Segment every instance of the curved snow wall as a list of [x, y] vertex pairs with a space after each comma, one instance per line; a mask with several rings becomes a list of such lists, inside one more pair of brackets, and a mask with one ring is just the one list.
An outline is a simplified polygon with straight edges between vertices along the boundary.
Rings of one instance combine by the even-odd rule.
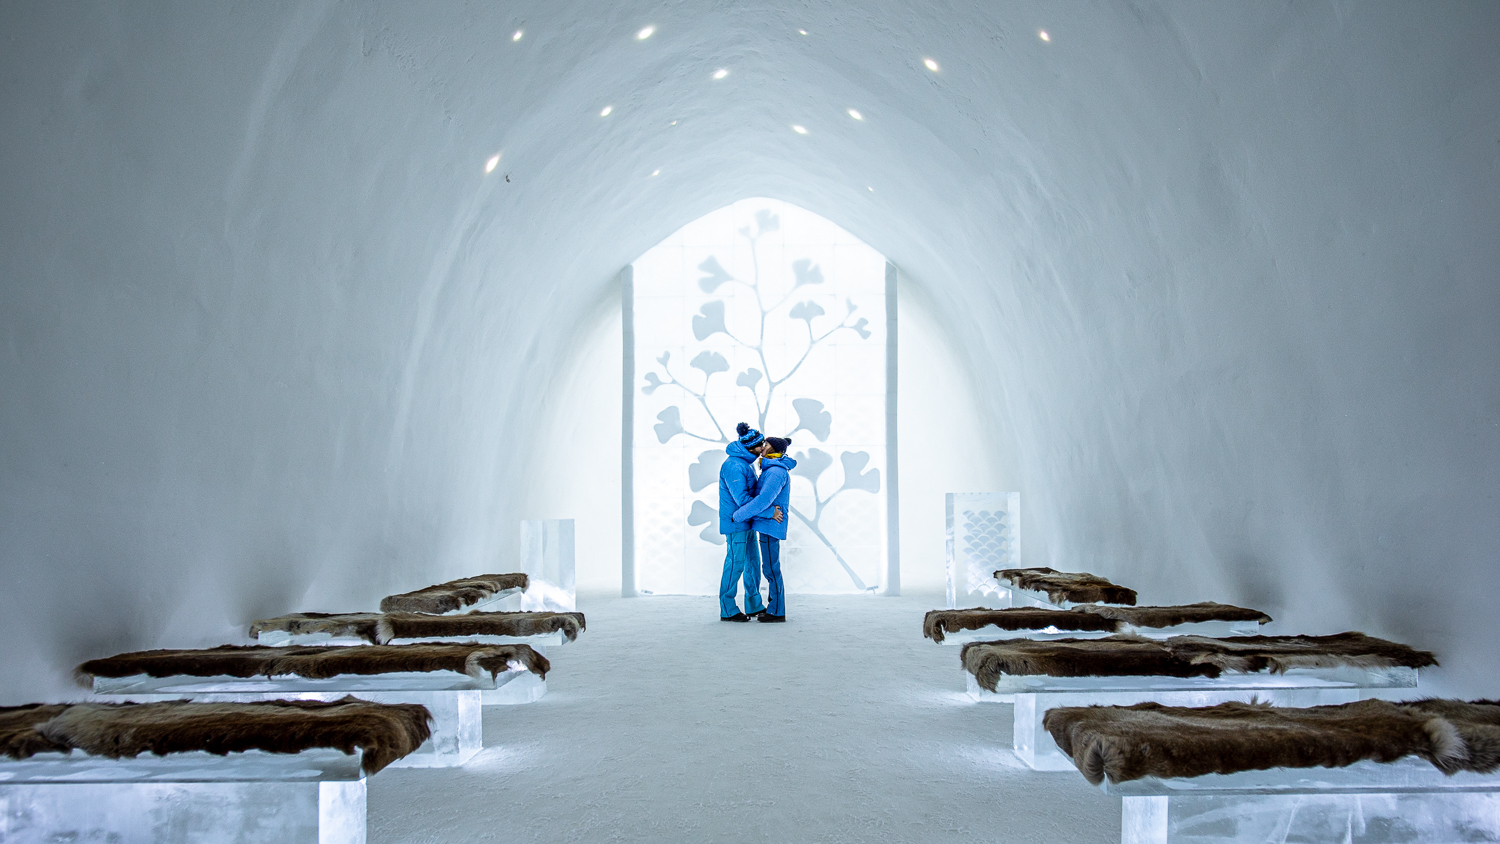
[[[609, 301], [614, 273], [680, 225], [747, 195], [783, 198], [834, 221], [892, 259], [962, 359], [988, 442], [974, 453], [1023, 496], [1027, 561], [1113, 576], [1157, 602], [1215, 599], [1263, 606], [1288, 630], [1362, 629], [1436, 650], [1448, 667], [1433, 677], [1458, 693], [1494, 695], [1497, 532], [1500, 156], [1500, 8], [1491, 3], [1117, 4], [1082, 6], [956, 2], [921, 10], [896, 2], [703, 5], [550, 1], [436, 8], [395, 2], [152, 6], [27, 2], [0, 7], [0, 110], [0, 552], [4, 703], [69, 694], [65, 673], [77, 660], [132, 646], [213, 644], [256, 615], [296, 608], [369, 607], [382, 593], [513, 561], [516, 520], [577, 438], [618, 443], [618, 417], [557, 420], [551, 392]], [[920, 436], [903, 426], [903, 463], [922, 459]]]

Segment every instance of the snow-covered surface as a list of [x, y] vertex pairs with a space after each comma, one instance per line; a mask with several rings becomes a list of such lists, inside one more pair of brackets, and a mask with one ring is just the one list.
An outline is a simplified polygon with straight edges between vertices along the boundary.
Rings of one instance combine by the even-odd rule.
[[485, 708], [485, 749], [461, 769], [383, 772], [369, 781], [370, 844], [471, 841], [769, 842], [1034, 842], [1050, 844], [1114, 844], [1120, 838], [1120, 802], [1090, 787], [1079, 774], [1029, 772], [1013, 756], [1009, 707], [974, 703], [965, 694], [956, 650], [940, 647], [921, 637], [922, 614], [942, 600], [941, 592], [918, 597], [790, 596], [786, 625], [720, 623], [713, 598], [663, 597], [625, 599], [580, 595], [590, 632], [565, 649], [550, 650], [549, 694], [529, 706]]

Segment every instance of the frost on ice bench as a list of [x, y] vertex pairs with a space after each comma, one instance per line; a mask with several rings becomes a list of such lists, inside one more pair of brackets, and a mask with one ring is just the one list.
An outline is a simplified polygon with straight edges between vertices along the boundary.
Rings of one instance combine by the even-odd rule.
[[[433, 615], [414, 613], [293, 614], [254, 622], [249, 629], [250, 636], [262, 644], [273, 646], [312, 645], [412, 644], [422, 642], [472, 642], [482, 644], [524, 644], [545, 652], [545, 646], [571, 643], [586, 626], [584, 614], [576, 612], [474, 612], [457, 615]], [[484, 692], [482, 698], [484, 704], [515, 704], [532, 702], [546, 694], [545, 680], [537, 675], [530, 675]]]
[[129, 653], [83, 663], [77, 670], [78, 679], [97, 695], [143, 702], [188, 698], [201, 702], [243, 702], [282, 699], [333, 701], [351, 693], [372, 702], [421, 704], [432, 714], [433, 727], [430, 739], [398, 764], [407, 767], [443, 767], [461, 765], [482, 748], [481, 691], [500, 688], [533, 675], [544, 678], [551, 665], [527, 645], [440, 644], [303, 647], [224, 646], [201, 650], [160, 650]]
[[347, 699], [333, 702], [89, 704], [39, 704], [0, 708], [0, 840], [13, 844], [70, 841], [158, 842], [166, 844], [230, 841], [246, 844], [364, 844], [366, 827], [366, 778], [416, 750], [429, 738], [428, 712], [419, 705], [385, 705]]
[[411, 592], [387, 596], [380, 603], [381, 613], [419, 613], [439, 615], [450, 615], [489, 610], [520, 610], [521, 595], [528, 586], [528, 575], [521, 573], [483, 575], [442, 583]]
[[981, 608], [929, 611], [924, 618], [923, 635], [941, 644], [955, 644], [1016, 638], [1045, 639], [1070, 638], [1095, 638], [1118, 634], [1131, 634], [1155, 638], [1182, 635], [1225, 636], [1256, 633], [1260, 625], [1272, 621], [1268, 615], [1255, 610], [1210, 602], [1189, 605], [1158, 607], [1138, 607], [1083, 605], [1068, 610], [1031, 607], [999, 609]]
[[342, 614], [302, 613], [255, 621], [248, 633], [260, 643], [271, 646], [325, 644], [329, 645], [400, 644], [440, 641], [470, 641], [482, 644], [524, 644], [532, 646], [560, 645], [574, 640], [586, 627], [584, 614], [576, 612], [475, 612], [459, 615], [432, 615], [413, 613], [350, 613]]
[[1229, 702], [1206, 708], [1181, 708], [1144, 703], [1128, 707], [1055, 708], [1045, 716], [1046, 730], [1089, 782], [1123, 798], [1122, 844], [1186, 844], [1272, 842], [1420, 842], [1430, 844], [1500, 840], [1500, 708], [1496, 703], [1429, 700], [1400, 703], [1366, 700], [1342, 705], [1295, 709]]
[[1043, 715], [1053, 708], [1095, 705], [1127, 705], [1147, 701], [1180, 706], [1200, 706], [1230, 701], [1268, 700], [1286, 706], [1344, 703], [1364, 697], [1369, 689], [1415, 688], [1418, 668], [1437, 665], [1433, 654], [1354, 632], [1325, 636], [1256, 636], [1221, 638], [1182, 636], [1157, 641], [1127, 635], [1097, 639], [1023, 640], [967, 643], [960, 656], [971, 692], [980, 700], [1014, 699], [1013, 745], [1018, 757], [1037, 770], [1066, 770], [1072, 763], [1057, 752], [1042, 728]]
[[1033, 606], [1067, 609], [1077, 605], [1101, 603], [1105, 604], [1136, 605], [1137, 593], [1093, 574], [1061, 572], [1046, 567], [1005, 569], [995, 571], [995, 577], [1000, 586], [1010, 593], [1011, 607]]

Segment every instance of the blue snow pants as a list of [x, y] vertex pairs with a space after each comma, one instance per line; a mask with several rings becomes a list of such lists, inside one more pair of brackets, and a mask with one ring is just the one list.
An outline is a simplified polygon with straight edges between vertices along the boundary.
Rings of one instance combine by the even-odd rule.
[[781, 617], [785, 616], [784, 597], [784, 584], [779, 561], [779, 539], [763, 534], [759, 536], [760, 554], [764, 575], [768, 583], [769, 591], [767, 613], [772, 616]]
[[745, 588], [745, 614], [754, 614], [764, 610], [759, 587], [759, 563], [756, 539], [757, 535], [754, 531], [745, 531], [726, 535], [727, 547], [720, 589], [720, 605], [721, 617], [726, 618], [736, 615], [739, 611], [736, 601], [737, 584], [742, 580]]

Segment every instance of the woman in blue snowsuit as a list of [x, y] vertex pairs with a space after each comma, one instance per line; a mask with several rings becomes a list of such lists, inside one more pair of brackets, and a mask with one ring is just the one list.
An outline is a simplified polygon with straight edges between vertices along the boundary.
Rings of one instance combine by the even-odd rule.
[[[734, 512], [733, 518], [736, 522], [749, 521], [753, 530], [759, 534], [759, 547], [763, 573], [770, 587], [766, 609], [756, 616], [760, 622], [785, 622], [784, 586], [779, 560], [779, 542], [787, 537], [787, 528], [785, 514], [789, 514], [790, 472], [796, 465], [796, 461], [785, 454], [791, 442], [790, 438], [767, 437], [765, 451], [760, 460], [761, 471], [756, 483], [756, 497]], [[780, 522], [774, 517], [778, 512], [784, 516]]]

